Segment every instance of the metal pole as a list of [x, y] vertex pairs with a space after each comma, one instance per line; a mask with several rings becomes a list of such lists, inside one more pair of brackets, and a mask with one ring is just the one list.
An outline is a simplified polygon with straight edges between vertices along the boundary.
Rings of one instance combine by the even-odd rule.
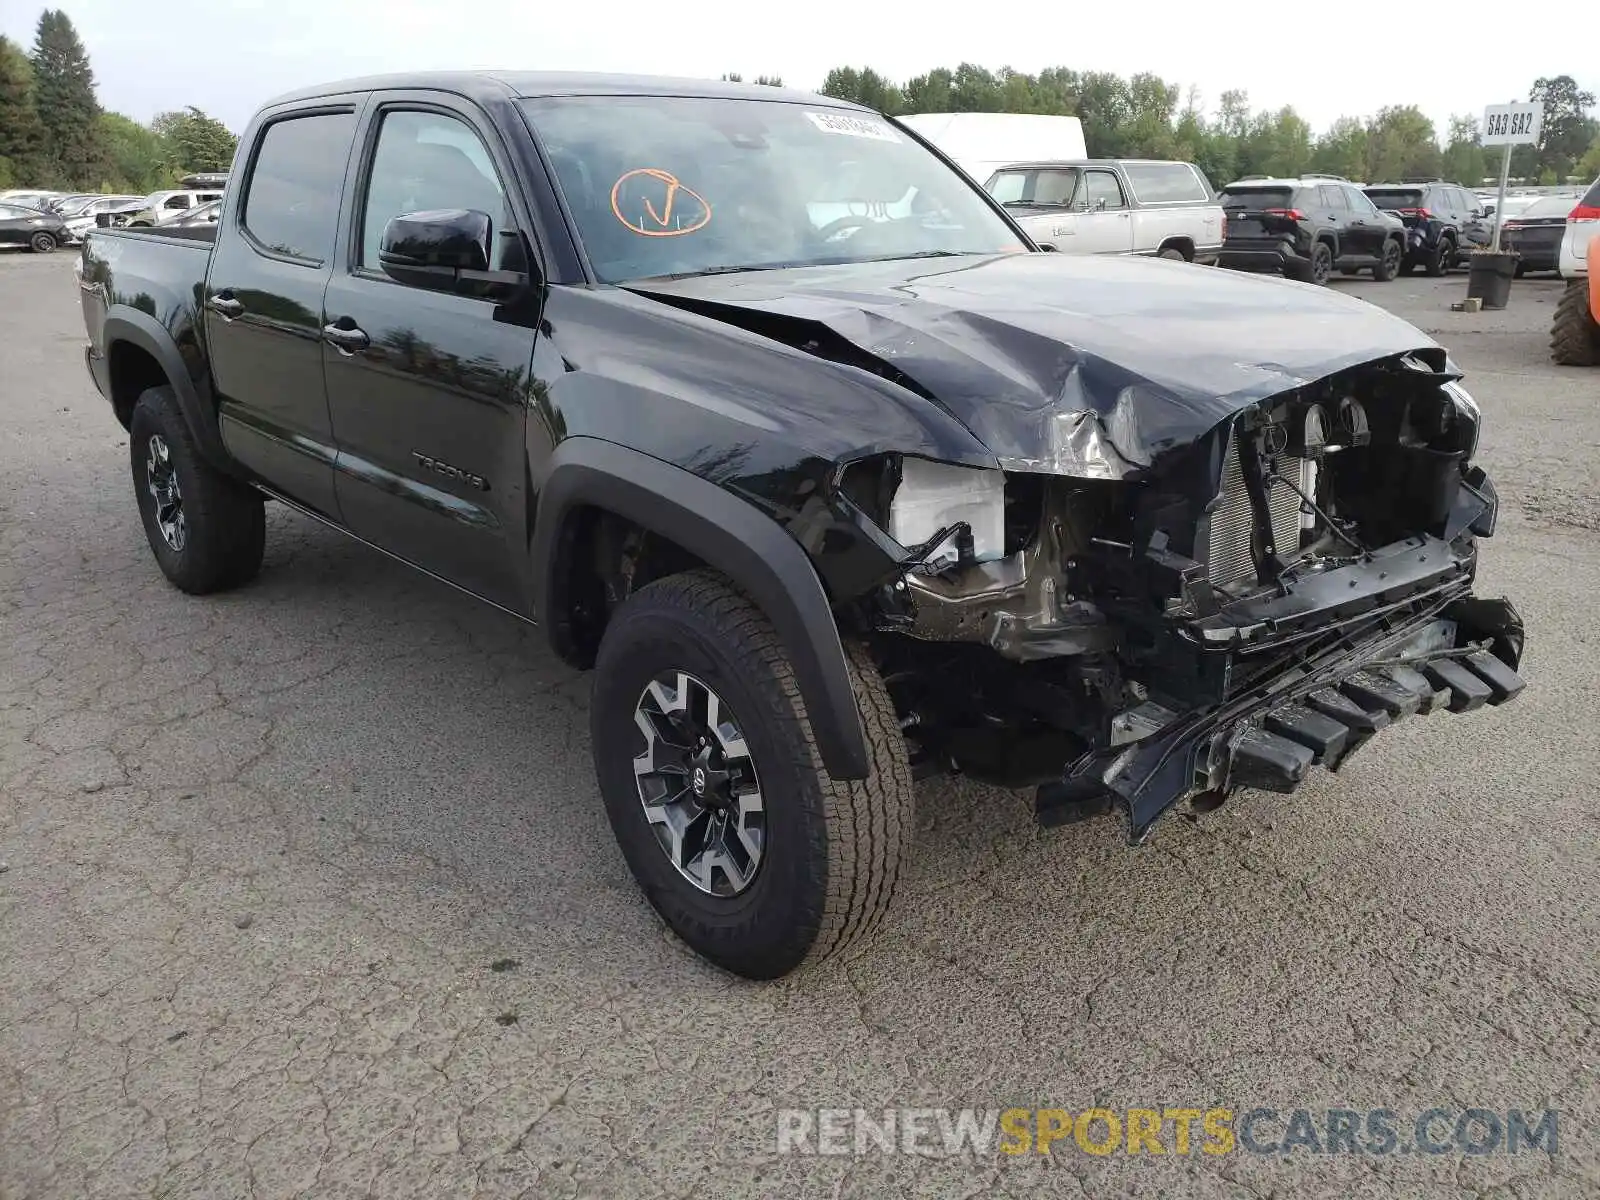
[[1499, 253], [1501, 248], [1501, 232], [1504, 215], [1504, 206], [1513, 146], [1508, 142], [1504, 148], [1494, 220], [1492, 241], [1490, 249], [1492, 253]]

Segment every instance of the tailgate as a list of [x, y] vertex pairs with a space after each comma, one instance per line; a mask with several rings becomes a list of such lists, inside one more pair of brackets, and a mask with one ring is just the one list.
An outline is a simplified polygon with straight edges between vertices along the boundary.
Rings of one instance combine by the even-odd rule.
[[1293, 236], [1303, 215], [1293, 207], [1293, 194], [1288, 188], [1238, 188], [1225, 191], [1220, 198], [1226, 222], [1225, 227], [1227, 238], [1254, 239]]

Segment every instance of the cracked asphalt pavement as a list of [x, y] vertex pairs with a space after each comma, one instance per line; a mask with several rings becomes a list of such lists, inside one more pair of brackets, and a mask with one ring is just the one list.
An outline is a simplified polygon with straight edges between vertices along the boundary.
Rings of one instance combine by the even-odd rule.
[[[1514, 596], [1528, 621], [1527, 693], [1504, 710], [1413, 718], [1378, 739], [1336, 779], [1322, 774], [1292, 799], [1250, 792], [1203, 818], [1165, 820], [1144, 849], [1128, 848], [1117, 820], [1038, 832], [1025, 795], [948, 782], [920, 789], [917, 854], [886, 932], [857, 958], [764, 986], [731, 979], [687, 954], [663, 929], [626, 874], [591, 778], [584, 678], [556, 662], [536, 632], [275, 506], [260, 581], [228, 596], [192, 600], [165, 584], [144, 542], [131, 492], [125, 435], [86, 377], [70, 254], [0, 261], [0, 1102], [0, 1195], [9, 1200], [110, 1197], [1103, 1197], [1568, 1197], [1600, 1195], [1600, 819], [1597, 815], [1600, 373], [1551, 367], [1544, 346], [1557, 283], [1521, 280], [1504, 314], [1450, 314], [1465, 279], [1337, 283], [1434, 331], [1456, 352], [1488, 420], [1481, 453], [1506, 503], [1500, 533], [1484, 546], [1483, 591]], [[778, 1109], [918, 1107], [1146, 1107], [1560, 1109], [1558, 1152], [1515, 1155], [1088, 1155], [1062, 1142], [1053, 1154], [954, 1160], [778, 1154]]]

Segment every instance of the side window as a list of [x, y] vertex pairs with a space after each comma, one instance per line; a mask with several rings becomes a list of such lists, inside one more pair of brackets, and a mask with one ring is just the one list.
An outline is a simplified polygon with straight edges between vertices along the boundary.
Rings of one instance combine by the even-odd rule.
[[1112, 172], [1100, 170], [1085, 171], [1086, 197], [1089, 209], [1093, 211], [1101, 207], [1102, 200], [1106, 210], [1122, 209], [1127, 206], [1120, 183]]
[[1130, 188], [1137, 202], [1147, 204], [1203, 201], [1209, 198], [1209, 193], [1194, 168], [1186, 163], [1126, 164], [1124, 171]]
[[506, 262], [508, 254], [521, 255], [519, 240], [501, 235], [514, 228], [505, 192], [488, 151], [474, 130], [460, 119], [435, 112], [395, 109], [383, 115], [370, 173], [362, 220], [360, 266], [376, 270], [383, 230], [389, 220], [402, 214], [444, 209], [468, 209], [486, 212], [492, 220], [491, 269], [521, 269], [520, 264]]
[[1348, 207], [1354, 211], [1363, 215], [1370, 215], [1376, 212], [1376, 208], [1368, 197], [1358, 189], [1351, 187], [1341, 187], [1341, 193], [1345, 197]]
[[332, 253], [344, 172], [355, 123], [354, 113], [325, 113], [279, 120], [266, 127], [247, 183], [243, 206], [243, 227], [257, 243], [268, 249], [323, 265]]
[[1340, 212], [1345, 211], [1348, 207], [1347, 201], [1341, 188], [1333, 185], [1322, 185], [1318, 188], [1320, 207]]
[[165, 210], [182, 210], [189, 207], [189, 196], [184, 193], [180, 193], [168, 198], [161, 207]]

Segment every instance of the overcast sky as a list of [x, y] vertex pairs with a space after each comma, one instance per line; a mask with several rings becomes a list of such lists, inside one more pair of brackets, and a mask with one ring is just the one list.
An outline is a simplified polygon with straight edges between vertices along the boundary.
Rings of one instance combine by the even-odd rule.
[[[1571, 73], [1590, 91], [1600, 91], [1600, 64], [1593, 51], [1600, 18], [1589, 17], [1589, 37], [1568, 21], [1566, 36], [1507, 41], [1487, 34], [1516, 9], [1501, 2], [1458, 0], [1447, 10], [1422, 8], [1411, 22], [1403, 5], [1333, 6], [1319, 65], [1309, 52], [1318, 7], [1161, 0], [983, 6], [841, 2], [771, 5], [725, 0], [624, 0], [488, 3], [477, 0], [51, 0], [68, 12], [89, 49], [103, 105], [144, 120], [163, 110], [195, 104], [239, 132], [262, 99], [296, 87], [359, 74], [420, 69], [496, 68], [627, 71], [697, 76], [777, 74], [788, 84], [815, 89], [836, 65], [871, 66], [897, 81], [962, 60], [1031, 72], [1053, 65], [1130, 75], [1143, 70], [1201, 91], [1209, 111], [1225, 88], [1244, 88], [1256, 109], [1293, 105], [1319, 132], [1340, 115], [1364, 116], [1387, 104], [1416, 103], [1444, 130], [1450, 113], [1481, 113], [1483, 105], [1523, 97], [1534, 76]], [[42, 5], [32, 0], [0, 0], [0, 31], [28, 47]], [[1441, 43], [1426, 36], [1436, 17], [1454, 34]], [[1358, 29], [1364, 14], [1375, 21], [1369, 34]]]

